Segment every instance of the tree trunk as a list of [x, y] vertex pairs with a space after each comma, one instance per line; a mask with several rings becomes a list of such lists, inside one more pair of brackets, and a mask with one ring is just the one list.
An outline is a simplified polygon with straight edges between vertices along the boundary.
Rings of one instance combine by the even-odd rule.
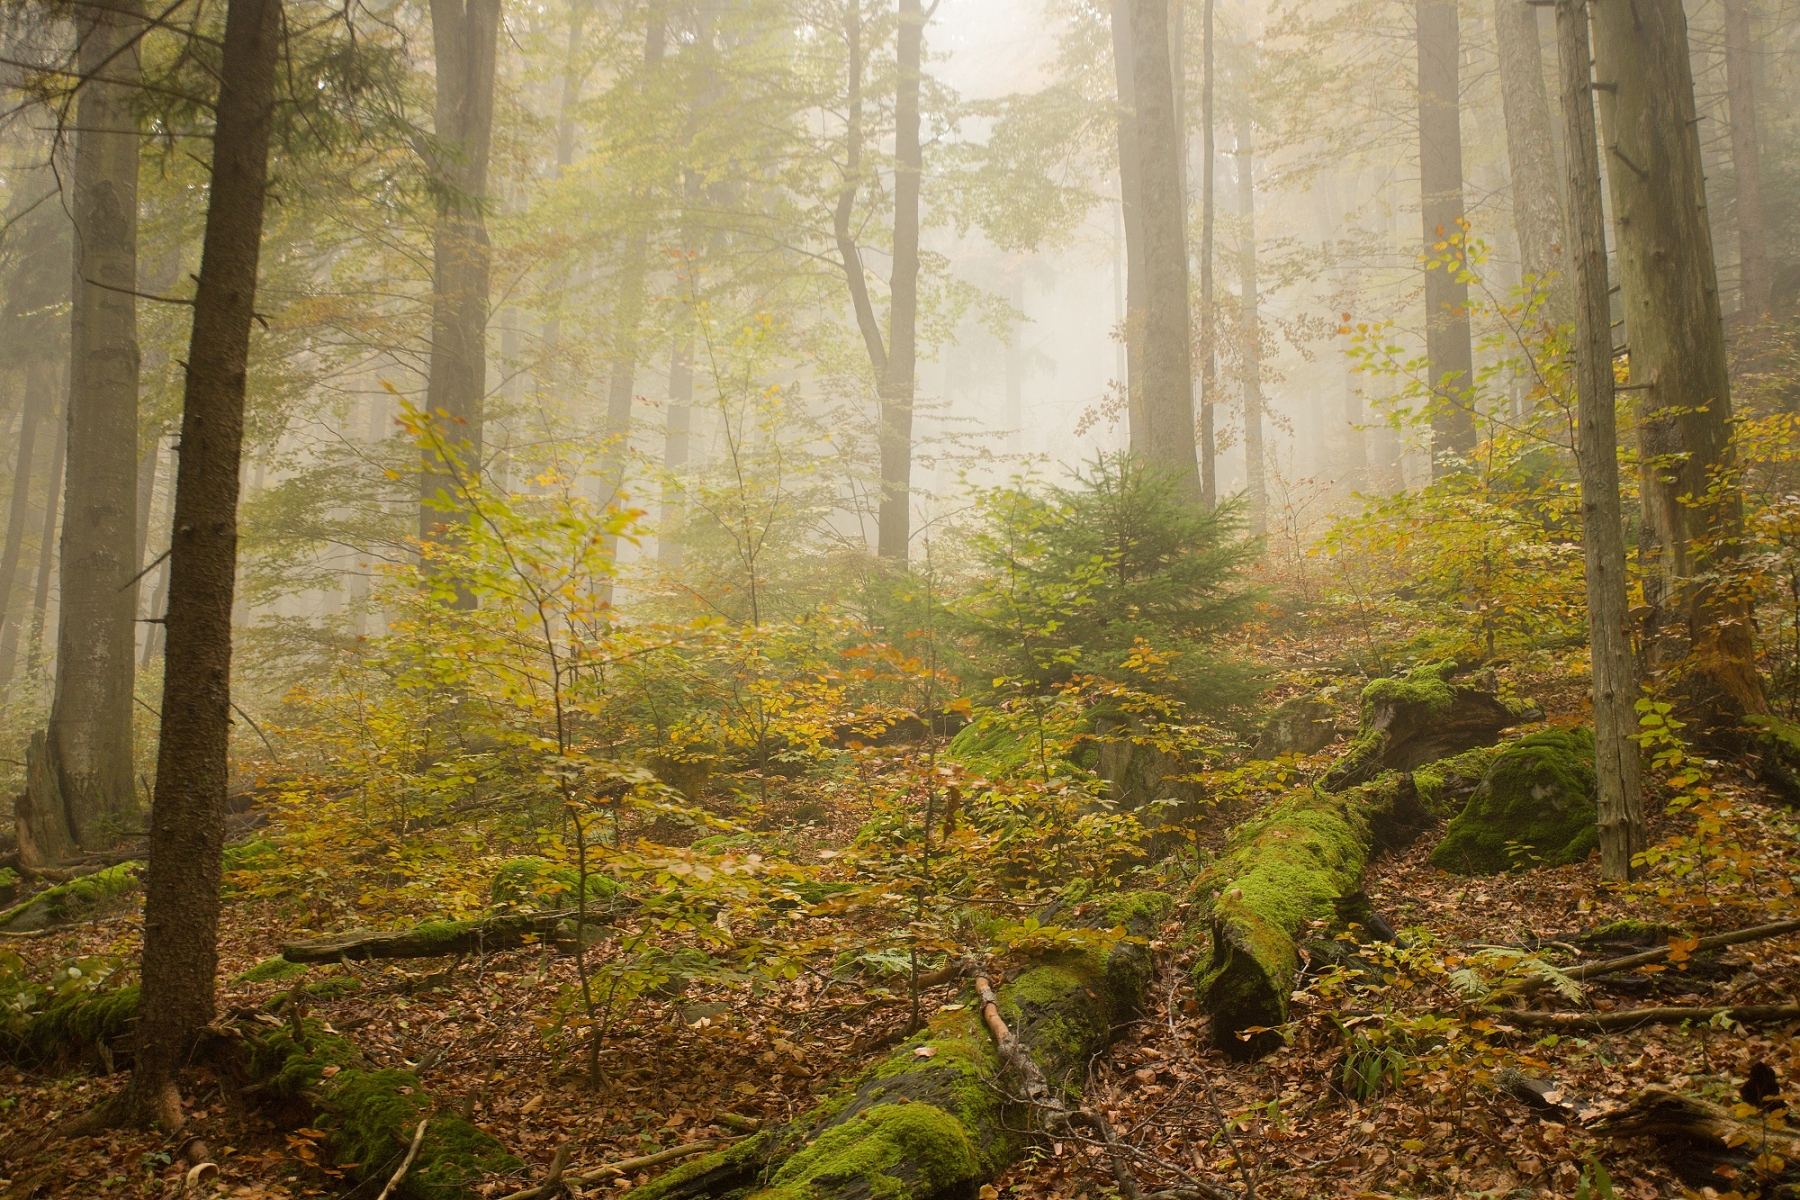
[[1132, 28], [1137, 137], [1140, 166], [1145, 309], [1142, 360], [1142, 402], [1135, 407], [1143, 416], [1147, 434], [1140, 446], [1134, 436], [1134, 448], [1147, 461], [1174, 476], [1182, 498], [1197, 505], [1201, 500], [1193, 402], [1192, 342], [1182, 163], [1187, 139], [1177, 125], [1177, 107], [1172, 80], [1168, 0], [1128, 0], [1133, 9]]
[[1632, 856], [1647, 845], [1636, 728], [1637, 673], [1627, 625], [1626, 561], [1619, 490], [1609, 282], [1590, 65], [1587, 0], [1559, 0], [1556, 11], [1569, 200], [1568, 259], [1573, 264], [1576, 377], [1580, 421], [1576, 452], [1580, 480], [1592, 669], [1601, 870], [1604, 878], [1626, 880], [1632, 877]]
[[1557, 254], [1565, 239], [1565, 223], [1557, 176], [1557, 169], [1536, 9], [1523, 0], [1494, 0], [1513, 212], [1523, 274], [1546, 292], [1547, 317], [1557, 325], [1569, 321], [1571, 297], [1565, 255]]
[[128, 0], [81, 10], [79, 62], [85, 82], [80, 94], [73, 192], [75, 240], [65, 508], [60, 555], [59, 624], [54, 697], [42, 749], [49, 757], [44, 770], [27, 774], [46, 789], [32, 798], [38, 807], [63, 806], [75, 841], [85, 850], [102, 850], [139, 824], [140, 814], [133, 779], [133, 686], [136, 644], [138, 361], [136, 326], [138, 169], [139, 140], [133, 108], [139, 65], [137, 43], [144, 21]]
[[1011, 277], [1008, 281], [1008, 302], [1014, 313], [1008, 318], [1008, 335], [1004, 351], [1005, 423], [1008, 451], [1014, 454], [1021, 452], [1023, 441], [1023, 356], [1020, 341], [1024, 311], [1023, 262], [1015, 260], [1011, 265]]
[[235, 582], [240, 464], [249, 337], [255, 300], [281, 24], [281, 0], [229, 0], [220, 64], [210, 192], [186, 375], [172, 542], [170, 608], [166, 626], [170, 670], [165, 671], [155, 794], [150, 825], [137, 1049], [124, 1116], [179, 1127], [182, 1119], [173, 1080], [197, 1033], [213, 1019], [230, 716], [231, 619]]
[[1597, 5], [1591, 15], [1602, 122], [1609, 152], [1615, 231], [1632, 386], [1638, 390], [1644, 519], [1645, 597], [1653, 611], [1646, 628], [1646, 652], [1653, 670], [1672, 670], [1683, 714], [1699, 737], [1715, 747], [1737, 747], [1743, 715], [1767, 712], [1762, 685], [1756, 672], [1750, 612], [1737, 590], [1719, 585], [1719, 576], [1730, 567], [1743, 532], [1741, 497], [1722, 475], [1730, 466], [1731, 403], [1712, 245], [1708, 228], [1685, 19], [1681, 0], [1639, 0]]
[[5, 608], [0, 614], [0, 654], [5, 660], [0, 672], [10, 679], [17, 638], [17, 630], [28, 610], [26, 603], [14, 604], [13, 598], [30, 502], [29, 494], [37, 429], [46, 406], [53, 409], [49, 394], [56, 380], [55, 364], [40, 358], [27, 363], [17, 455], [9, 507], [5, 546], [0, 559], [0, 602]]
[[[33, 597], [32, 622], [27, 644], [27, 674], [35, 670], [41, 656], [45, 637], [51, 579], [57, 561], [54, 550], [62, 497], [62, 482], [66, 460], [68, 421], [60, 411], [53, 423], [57, 431], [45, 494], [44, 514], [39, 543], [36, 584]], [[5, 661], [7, 680], [11, 678], [12, 657], [8, 655]]]
[[1111, 27], [1117, 100], [1117, 137], [1121, 220], [1125, 252], [1125, 309], [1124, 326], [1128, 431], [1132, 453], [1142, 455], [1148, 453], [1148, 422], [1142, 408], [1145, 391], [1143, 354], [1147, 301], [1142, 194], [1142, 160], [1137, 109], [1139, 104], [1136, 83], [1136, 40], [1133, 29], [1135, 0], [1113, 0]]
[[1743, 313], [1754, 322], [1769, 311], [1772, 281], [1766, 242], [1760, 166], [1760, 135], [1755, 82], [1755, 51], [1752, 33], [1752, 0], [1724, 0], [1725, 59], [1728, 82], [1729, 129], [1735, 190], [1733, 211], [1736, 219], [1740, 256], [1740, 290]]
[[1261, 390], [1261, 366], [1256, 243], [1255, 238], [1254, 155], [1251, 130], [1247, 119], [1238, 124], [1237, 183], [1239, 216], [1245, 227], [1239, 242], [1240, 312], [1240, 335], [1243, 362], [1242, 395], [1247, 496], [1251, 532], [1257, 536], [1268, 532], [1268, 496], [1266, 482], [1266, 453], [1263, 436], [1263, 398]]
[[481, 464], [486, 373], [485, 340], [488, 316], [490, 251], [484, 216], [493, 115], [500, 0], [431, 0], [431, 26], [436, 67], [435, 148], [429, 167], [437, 193], [438, 213], [433, 229], [432, 337], [425, 406], [443, 452], [427, 448], [423, 456], [419, 537], [438, 541], [460, 518], [459, 486], [475, 483]]
[[887, 368], [881, 385], [880, 452], [881, 495], [878, 520], [878, 551], [881, 557], [904, 564], [909, 557], [913, 412], [916, 389], [916, 348], [919, 260], [919, 217], [922, 156], [919, 113], [925, 16], [920, 0], [899, 0], [896, 59], [893, 261], [890, 290]]
[[689, 464], [692, 403], [694, 387], [693, 360], [695, 345], [692, 310], [681, 308], [677, 313], [670, 355], [664, 455], [666, 479], [658, 538], [658, 559], [671, 566], [678, 566], [682, 560], [680, 529], [684, 516], [681, 475]]
[[1427, 355], [1432, 402], [1432, 470], [1435, 478], [1453, 459], [1473, 452], [1477, 441], [1470, 395], [1474, 380], [1467, 284], [1461, 278], [1464, 219], [1462, 155], [1460, 132], [1460, 42], [1456, 0], [1417, 0], [1418, 76], [1422, 212], [1425, 256], [1438, 264], [1427, 270], [1424, 279]]
[[1203, 17], [1202, 119], [1202, 226], [1200, 246], [1201, 364], [1200, 461], [1202, 505], [1210, 512], [1217, 504], [1215, 405], [1217, 386], [1216, 307], [1214, 271], [1215, 213], [1215, 125], [1214, 50], [1215, 0], [1204, 0]]

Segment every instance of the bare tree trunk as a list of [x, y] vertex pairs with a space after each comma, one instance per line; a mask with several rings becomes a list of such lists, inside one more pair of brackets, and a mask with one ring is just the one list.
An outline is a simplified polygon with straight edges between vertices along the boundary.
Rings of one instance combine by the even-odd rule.
[[1760, 163], [1760, 133], [1756, 99], [1755, 49], [1752, 34], [1752, 0], [1724, 0], [1725, 59], [1728, 82], [1729, 129], [1735, 190], [1734, 207], [1740, 252], [1740, 282], [1742, 310], [1753, 321], [1769, 311], [1772, 281], [1765, 236], [1765, 224]]
[[1012, 274], [1008, 283], [1009, 303], [1014, 312], [1020, 315], [1009, 318], [1007, 342], [1004, 349], [1005, 423], [1008, 451], [1016, 454], [1022, 449], [1023, 435], [1022, 393], [1023, 383], [1023, 359], [1020, 341], [1024, 308], [1023, 261], [1015, 261], [1011, 266]]
[[[53, 422], [57, 432], [51, 459], [39, 545], [36, 583], [33, 600], [31, 629], [27, 644], [27, 674], [35, 670], [41, 657], [46, 638], [46, 627], [51, 579], [55, 570], [58, 522], [63, 491], [62, 482], [66, 461], [68, 422], [60, 411]], [[12, 660], [7, 658], [8, 679]]]
[[1712, 243], [1708, 226], [1685, 18], [1681, 0], [1637, 0], [1632, 4], [1601, 3], [1591, 12], [1600, 108], [1609, 155], [1615, 233], [1632, 384], [1638, 390], [1644, 517], [1645, 597], [1652, 609], [1645, 633], [1651, 669], [1674, 671], [1685, 718], [1713, 746], [1735, 745], [1743, 715], [1767, 712], [1756, 666], [1750, 612], [1736, 589], [1719, 586], [1743, 536], [1741, 496], [1731, 485], [1712, 486], [1731, 465], [1731, 403]]
[[1133, 29], [1135, 0], [1112, 0], [1111, 25], [1117, 100], [1117, 132], [1120, 202], [1125, 251], [1125, 315], [1126, 387], [1129, 442], [1133, 454], [1147, 454], [1148, 421], [1142, 407], [1145, 392], [1143, 354], [1147, 296], [1142, 205], [1142, 161], [1137, 111], [1139, 102], [1136, 81], [1136, 40]]
[[1215, 405], [1217, 382], [1216, 305], [1214, 271], [1215, 213], [1215, 123], [1214, 48], [1215, 0], [1204, 0], [1203, 17], [1202, 123], [1202, 227], [1199, 253], [1201, 322], [1201, 359], [1200, 463], [1202, 504], [1210, 512], [1217, 504]]
[[31, 798], [40, 810], [62, 805], [75, 841], [85, 850], [103, 849], [137, 826], [141, 818], [133, 778], [133, 688], [136, 642], [138, 376], [139, 358], [136, 331], [138, 163], [140, 144], [133, 108], [139, 73], [137, 40], [144, 20], [128, 1], [80, 9], [80, 94], [73, 191], [75, 231], [65, 513], [62, 529], [58, 640], [54, 697], [41, 750], [49, 760], [27, 776], [42, 789]]
[[26, 603], [14, 604], [13, 598], [30, 504], [30, 493], [36, 433], [46, 407], [54, 409], [50, 394], [57, 381], [55, 364], [35, 357], [27, 365], [15, 470], [9, 507], [5, 546], [0, 561], [0, 604], [5, 605], [0, 617], [0, 676], [10, 679], [17, 642], [17, 632], [28, 611]]
[[418, 536], [423, 540], [437, 540], [458, 521], [457, 472], [471, 483], [481, 467], [486, 371], [485, 342], [489, 302], [489, 244], [484, 215], [493, 115], [500, 0], [431, 0], [431, 23], [436, 72], [435, 133], [438, 145], [429, 164], [438, 193], [438, 214], [433, 230], [432, 340], [425, 406], [450, 455], [424, 451]]
[[1250, 123], [1247, 118], [1238, 123], [1237, 172], [1238, 210], [1244, 228], [1238, 247], [1240, 287], [1240, 339], [1242, 343], [1242, 397], [1247, 496], [1251, 533], [1260, 535], [1268, 531], [1268, 505], [1261, 383], [1259, 300], [1255, 230], [1254, 153]]
[[1566, 276], [1566, 257], [1557, 254], [1566, 236], [1536, 10], [1524, 0], [1494, 0], [1514, 225], [1518, 237], [1523, 274], [1546, 282], [1554, 271], [1559, 277], [1547, 284], [1548, 317], [1559, 324], [1570, 319], [1571, 289]]
[[[1465, 232], [1460, 117], [1460, 40], [1456, 0], [1416, 0], [1421, 188], [1425, 256], [1436, 261], [1459, 249]], [[1427, 361], [1433, 400], [1432, 468], [1434, 477], [1443, 471], [1447, 461], [1474, 451], [1476, 433], [1469, 393], [1474, 381], [1467, 284], [1462, 282], [1458, 263], [1430, 268], [1425, 275]]]
[[1184, 499], [1197, 505], [1201, 499], [1193, 399], [1192, 339], [1182, 166], [1187, 140], [1177, 125], [1177, 105], [1173, 89], [1167, 0], [1132, 0], [1132, 33], [1145, 273], [1142, 402], [1135, 407], [1145, 418], [1146, 438], [1133, 446], [1145, 460], [1172, 474]]
[[919, 107], [922, 75], [923, 33], [927, 17], [919, 0], [899, 0], [896, 61], [893, 263], [890, 284], [887, 369], [881, 387], [880, 458], [881, 497], [878, 520], [878, 552], [881, 557], [904, 564], [909, 557], [913, 412], [916, 393], [916, 349], [919, 260], [919, 218], [922, 160]]
[[685, 510], [679, 476], [689, 464], [692, 404], [694, 389], [693, 362], [695, 343], [691, 311], [684, 308], [677, 312], [670, 355], [664, 455], [664, 467], [667, 474], [659, 532], [658, 557], [663, 562], [675, 567], [683, 560], [680, 530]]
[[248, 348], [256, 291], [281, 24], [281, 0], [229, 0], [221, 55], [210, 193], [187, 367], [176, 490], [170, 600], [155, 796], [151, 816], [136, 1053], [121, 1116], [174, 1129], [183, 1122], [174, 1078], [198, 1034], [213, 1018], [230, 717], [231, 616], [235, 584], [238, 504]]
[[1633, 874], [1632, 857], [1648, 843], [1636, 732], [1637, 673], [1627, 625], [1626, 559], [1620, 501], [1608, 268], [1591, 77], [1587, 0], [1558, 0], [1556, 10], [1567, 169], [1569, 260], [1573, 266], [1576, 375], [1579, 421], [1576, 455], [1580, 477], [1598, 781], [1598, 821], [1603, 878], [1629, 880]]

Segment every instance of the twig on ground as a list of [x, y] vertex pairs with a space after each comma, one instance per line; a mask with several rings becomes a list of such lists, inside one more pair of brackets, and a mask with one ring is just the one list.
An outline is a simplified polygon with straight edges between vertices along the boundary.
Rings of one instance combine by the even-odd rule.
[[[1800, 932], [1800, 918], [1741, 929], [1700, 939], [1687, 952], [1692, 954]], [[1663, 945], [1637, 954], [1571, 968], [1560, 972], [1563, 977], [1577, 982], [1657, 963], [1668, 957], [1672, 950], [1671, 945]], [[1549, 977], [1535, 977], [1496, 989], [1490, 996], [1490, 1001], [1530, 995], [1553, 983]]]
[[[732, 1143], [727, 1139], [713, 1139], [676, 1146], [639, 1157], [622, 1160], [574, 1174], [563, 1173], [556, 1182], [560, 1184], [565, 1181], [582, 1184], [595, 1182], [609, 1175], [621, 1175], [627, 1172], [655, 1166], [721, 1148]], [[545, 1184], [536, 1185], [505, 1196], [500, 1200], [537, 1200], [550, 1194], [547, 1190], [552, 1184], [547, 1180]]]
[[1771, 1024], [1800, 1020], [1800, 1005], [1747, 1005], [1712, 1007], [1656, 1007], [1618, 1010], [1607, 1012], [1505, 1012], [1499, 1018], [1510, 1024], [1524, 1027], [1600, 1031], [1628, 1029], [1651, 1024], [1671, 1024], [1689, 1021], [1708, 1022], [1722, 1015], [1741, 1024]]
[[419, 1122], [412, 1139], [410, 1147], [400, 1165], [375, 1200], [387, 1200], [406, 1175], [419, 1152], [426, 1129], [430, 1119], [429, 1115]]

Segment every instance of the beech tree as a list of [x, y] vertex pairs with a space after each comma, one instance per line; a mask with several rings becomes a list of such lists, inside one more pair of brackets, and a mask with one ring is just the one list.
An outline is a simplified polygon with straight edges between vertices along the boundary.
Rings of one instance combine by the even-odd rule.
[[1469, 453], [1475, 448], [1476, 432], [1467, 392], [1474, 382], [1473, 347], [1468, 313], [1469, 291], [1458, 267], [1464, 216], [1460, 81], [1461, 44], [1456, 0], [1416, 0], [1421, 210], [1426, 258], [1439, 262], [1424, 275], [1425, 325], [1428, 367], [1435, 411], [1432, 421], [1432, 459], [1434, 476], [1442, 471], [1447, 459]]
[[1557, 253], [1566, 238], [1563, 202], [1557, 180], [1553, 137], [1536, 8], [1522, 0], [1495, 0], [1494, 17], [1498, 49], [1514, 227], [1518, 238], [1522, 272], [1548, 285], [1549, 312], [1553, 320], [1566, 320], [1570, 307], [1567, 259]]

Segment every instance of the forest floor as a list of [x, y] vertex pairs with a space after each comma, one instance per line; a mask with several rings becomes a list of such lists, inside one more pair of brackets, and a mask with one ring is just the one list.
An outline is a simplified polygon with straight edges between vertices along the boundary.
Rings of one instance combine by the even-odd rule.
[[[1410, 1061], [1394, 1084], [1361, 1101], [1340, 1088], [1349, 1028], [1368, 1015], [1347, 1003], [1298, 992], [1292, 1044], [1257, 1063], [1235, 1062], [1212, 1048], [1188, 981], [1198, 947], [1183, 904], [1172, 912], [1153, 947], [1160, 972], [1149, 1009], [1092, 1068], [1087, 1098], [1137, 1148], [1146, 1192], [1180, 1182], [1170, 1166], [1237, 1194], [1258, 1197], [1575, 1196], [1592, 1161], [1602, 1161], [1618, 1197], [1687, 1195], [1650, 1139], [1602, 1141], [1576, 1120], [1533, 1109], [1495, 1084], [1507, 1066], [1555, 1084], [1571, 1107], [1618, 1105], [1653, 1083], [1730, 1101], [1755, 1062], [1767, 1062], [1782, 1082], [1800, 1081], [1800, 1042], [1782, 1031], [1656, 1025], [1628, 1032], [1547, 1038], [1496, 1020], [1466, 1024], [1447, 1052]], [[360, 979], [360, 986], [314, 1005], [313, 1015], [354, 1038], [377, 1064], [415, 1069], [437, 1102], [467, 1113], [528, 1165], [517, 1177], [488, 1179], [482, 1193], [500, 1198], [540, 1178], [559, 1146], [570, 1147], [571, 1172], [685, 1143], [734, 1136], [727, 1116], [783, 1121], [874, 1061], [908, 1017], [904, 1000], [814, 972], [778, 988], [738, 987], [643, 1003], [604, 1040], [604, 1086], [591, 1087], [577, 1036], [556, 1037], [543, 1020], [575, 973], [569, 957], [534, 948], [457, 961], [323, 968]], [[117, 1090], [124, 1078], [95, 1067], [51, 1078], [0, 1068], [0, 1200], [179, 1194], [186, 1139], [203, 1137], [222, 1171], [207, 1193], [243, 1197], [358, 1196], [371, 1200], [381, 1181], [358, 1186], [320, 1161], [318, 1130], [276, 1128], [228, 1084], [202, 1072], [187, 1094], [189, 1126], [177, 1140], [125, 1129], [66, 1139], [57, 1128]], [[1473, 879], [1449, 876], [1427, 864], [1430, 833], [1408, 851], [1374, 863], [1366, 887], [1373, 905], [1411, 940], [1373, 998], [1397, 1016], [1423, 1020], [1459, 1008], [1446, 969], [1482, 946], [1573, 942], [1581, 932], [1645, 910], [1599, 882], [1596, 862]], [[1800, 975], [1800, 937], [1737, 947], [1702, 970], [1626, 975], [1588, 992], [1591, 1007], [1792, 1001]], [[995, 1183], [999, 1196], [1030, 1200], [1116, 1195], [1106, 1161], [1095, 1145], [1044, 1141]], [[275, 901], [241, 900], [226, 905], [219, 978], [229, 980], [278, 951], [295, 918]], [[41, 967], [93, 954], [136, 958], [140, 915], [131, 907], [98, 922], [4, 945]], [[1788, 843], [1784, 819], [1752, 785], [1720, 775], [1741, 844]], [[232, 983], [221, 988], [220, 1012], [265, 1012], [283, 985]], [[1691, 935], [1747, 924], [1725, 896], [1683, 920]], [[621, 1194], [654, 1172], [588, 1186], [588, 1196]], [[1691, 816], [1659, 816], [1653, 838], [1680, 834]], [[927, 1009], [955, 1001], [949, 986], [926, 998]]]

